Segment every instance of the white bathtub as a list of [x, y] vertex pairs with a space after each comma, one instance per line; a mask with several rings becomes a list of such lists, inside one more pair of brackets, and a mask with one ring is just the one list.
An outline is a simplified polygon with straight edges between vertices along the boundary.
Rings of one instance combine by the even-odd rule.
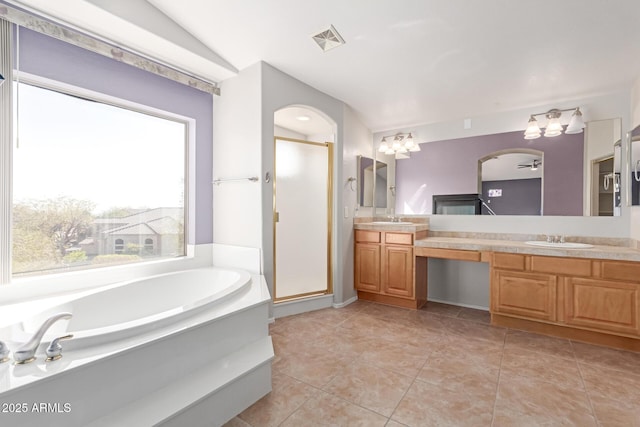
[[[0, 340], [8, 341], [12, 350], [31, 336], [46, 318], [55, 313], [72, 312], [73, 319], [57, 321], [43, 339], [34, 362], [26, 365], [0, 364], [0, 403], [11, 402], [56, 402], [69, 405], [72, 411], [55, 415], [33, 412], [26, 414], [2, 414], [8, 423], [19, 422], [21, 426], [38, 426], [44, 423], [53, 426], [166, 425], [221, 425], [270, 391], [273, 349], [268, 330], [270, 296], [263, 276], [242, 271], [210, 267], [165, 274], [114, 284], [57, 299], [47, 309], [0, 330]], [[73, 333], [73, 339], [61, 341], [63, 357], [58, 361], [45, 362], [44, 350], [52, 338]]]
[[69, 320], [59, 320], [48, 330], [43, 339], [42, 344], [58, 336], [73, 334], [73, 338], [62, 343], [65, 350], [85, 349], [91, 346], [105, 344], [145, 333], [182, 320], [225, 301], [250, 287], [251, 276], [246, 271], [222, 269], [212, 267], [169, 273], [110, 285], [80, 294], [76, 297], [48, 309], [15, 325], [12, 334], [13, 340], [17, 342], [26, 341], [48, 317], [57, 313], [70, 312], [74, 316]]

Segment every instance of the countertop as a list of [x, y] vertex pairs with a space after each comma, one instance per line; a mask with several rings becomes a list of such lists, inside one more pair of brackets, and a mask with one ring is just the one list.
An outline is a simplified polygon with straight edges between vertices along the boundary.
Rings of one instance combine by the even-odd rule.
[[354, 229], [359, 230], [386, 231], [391, 231], [413, 233], [421, 231], [425, 231], [429, 229], [429, 222], [423, 222], [401, 223], [387, 222], [359, 222], [354, 224]]
[[572, 249], [539, 247], [526, 244], [525, 241], [483, 238], [430, 236], [422, 239], [417, 239], [414, 243], [416, 247], [481, 251], [490, 251], [536, 255], [581, 258], [590, 258], [632, 261], [640, 261], [640, 250], [633, 247], [596, 244], [591, 248]]
[[428, 230], [429, 228], [428, 224], [386, 224], [364, 223], [360, 223], [358, 224], [354, 224], [354, 229], [359, 230], [386, 231], [391, 231], [411, 233]]
[[497, 233], [441, 231], [429, 230], [429, 222], [416, 222], [400, 224], [381, 221], [374, 222], [373, 218], [367, 218], [365, 222], [363, 218], [354, 224], [354, 230], [391, 231], [414, 233], [428, 230], [428, 236], [415, 239], [414, 247], [511, 253], [576, 258], [589, 258], [640, 262], [640, 248], [637, 242], [629, 239], [611, 238], [603, 238], [584, 236], [566, 236], [567, 242], [577, 242], [593, 244], [593, 248], [580, 248], [576, 249], [543, 247], [526, 244], [525, 241], [544, 241], [545, 236], [540, 235]]

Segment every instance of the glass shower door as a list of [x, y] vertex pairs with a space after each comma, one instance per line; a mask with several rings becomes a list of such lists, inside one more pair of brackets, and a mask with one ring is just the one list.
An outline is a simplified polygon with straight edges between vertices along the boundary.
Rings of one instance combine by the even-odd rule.
[[275, 302], [331, 292], [330, 262], [331, 240], [331, 172], [332, 144], [277, 138], [275, 142], [275, 177], [274, 202], [275, 216], [274, 225], [275, 247], [274, 255], [275, 261], [274, 284]]

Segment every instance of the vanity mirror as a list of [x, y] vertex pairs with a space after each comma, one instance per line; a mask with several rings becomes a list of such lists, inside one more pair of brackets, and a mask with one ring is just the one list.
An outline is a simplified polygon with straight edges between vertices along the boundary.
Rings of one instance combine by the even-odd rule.
[[379, 161], [375, 161], [370, 158], [362, 156], [358, 156], [357, 166], [358, 170], [358, 178], [357, 187], [358, 191], [357, 196], [359, 206], [364, 207], [370, 207], [374, 206], [374, 194], [375, 196], [375, 206], [378, 208], [387, 208], [387, 186], [388, 168], [386, 163]]
[[[389, 207], [395, 207], [396, 214], [431, 214], [433, 196], [478, 193], [497, 215], [556, 215], [571, 216], [620, 214], [620, 147], [615, 148], [621, 133], [621, 120], [617, 118], [588, 122], [584, 133], [560, 135], [552, 138], [524, 139], [521, 131], [423, 143], [420, 152], [411, 153], [411, 158], [394, 160], [392, 156], [378, 155], [390, 163], [391, 174], [388, 183]], [[501, 172], [495, 172], [493, 163], [503, 163]], [[395, 196], [389, 191], [389, 187], [395, 187]], [[485, 207], [482, 214], [492, 214]], [[606, 170], [609, 164], [602, 160], [610, 160], [610, 169]], [[524, 191], [530, 194], [523, 199]], [[522, 206], [524, 199], [528, 206]]]
[[640, 126], [638, 126], [630, 132], [629, 137], [628, 155], [629, 154], [631, 176], [630, 183], [631, 183], [630, 190], [630, 201], [632, 206], [640, 206]]

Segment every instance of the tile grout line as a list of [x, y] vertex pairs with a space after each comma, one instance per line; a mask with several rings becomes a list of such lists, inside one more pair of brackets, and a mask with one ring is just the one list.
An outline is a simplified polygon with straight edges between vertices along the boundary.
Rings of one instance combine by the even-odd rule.
[[[358, 407], [369, 412], [371, 412], [381, 416], [387, 419], [387, 423], [390, 419], [390, 415], [389, 417], [374, 410], [361, 405], [361, 404], [356, 403], [323, 389], [332, 382], [338, 375], [333, 376], [322, 388], [319, 388], [299, 379], [291, 376], [285, 373], [281, 373], [287, 376], [308, 386], [316, 389], [316, 393], [308, 398], [281, 422], [279, 425], [281, 425], [296, 412], [310, 400], [315, 397], [316, 397], [322, 393], [325, 393], [342, 401], [347, 403]], [[359, 362], [355, 360], [350, 363], [355, 364]]]
[[[393, 416], [413, 385], [415, 384], [420, 373], [425, 366], [430, 357], [434, 350], [432, 349], [429, 353], [413, 378], [412, 382], [409, 385], [401, 397], [388, 418], [388, 422], [394, 420], [392, 418]], [[397, 422], [404, 425], [404, 423]]]
[[[385, 415], [354, 402], [352, 402], [326, 390], [324, 388], [332, 382], [339, 374], [339, 372], [335, 375], [321, 387], [317, 387], [302, 380], [282, 372], [280, 373], [304, 384], [316, 390], [316, 393], [312, 395], [308, 398], [289, 414], [279, 425], [281, 425], [301, 408], [309, 401], [322, 393], [325, 393], [342, 401], [360, 408], [367, 411], [381, 416], [387, 419], [387, 422], [391, 419]], [[357, 364], [360, 353], [354, 357], [354, 360], [349, 364], [352, 365]], [[370, 334], [365, 334], [368, 336], [373, 336]]]
[[501, 377], [502, 373], [502, 364], [504, 359], [504, 355], [506, 344], [507, 336], [509, 332], [509, 328], [508, 327], [505, 333], [503, 343], [499, 369], [498, 376], [498, 380], [496, 384], [496, 388], [493, 408], [492, 413], [492, 418], [490, 426], [493, 426], [495, 421], [496, 410], [498, 399], [499, 390]]
[[316, 392], [311, 395], [306, 399], [298, 406], [277, 425], [280, 426], [285, 423], [287, 419], [288, 419], [299, 410], [310, 400], [316, 396], [317, 396], [319, 391], [323, 391], [320, 389], [312, 385], [300, 380], [285, 373], [280, 371], [279, 373], [312, 388], [316, 390]]
[[575, 362], [577, 366], [583, 388], [588, 400], [591, 411], [595, 421], [598, 426], [602, 426], [602, 424], [598, 418], [589, 391], [586, 386], [583, 375], [581, 366], [575, 354], [575, 350], [573, 346], [573, 341], [569, 340], [574, 356]]
[[[325, 396], [330, 396], [348, 404], [358, 407], [386, 419], [386, 424], [396, 421], [391, 418], [397, 413], [399, 407], [408, 394], [411, 388], [423, 381], [419, 378], [420, 372], [424, 369], [435, 350], [431, 349], [413, 377], [408, 386], [402, 394], [397, 403], [391, 412], [391, 415], [387, 416], [375, 410], [349, 400], [324, 389], [342, 373], [339, 372], [332, 376], [323, 386], [319, 387], [309, 384], [283, 372], [282, 374], [295, 380], [312, 388], [315, 392], [290, 413], [279, 425], [285, 422], [311, 400], [323, 395], [319, 393], [325, 393]], [[594, 403], [589, 391], [586, 386], [583, 370], [589, 373], [588, 368], [592, 365], [600, 366], [591, 359], [580, 362], [576, 351], [576, 343], [568, 339], [571, 351], [571, 356], [567, 356], [554, 353], [547, 353], [541, 350], [540, 353], [551, 358], [556, 358], [573, 361], [577, 366], [581, 384], [589, 402], [590, 412], [582, 412], [585, 415], [590, 413], [596, 424], [601, 427], [603, 425], [599, 420], [596, 413]], [[353, 332], [352, 329], [343, 327], [350, 321], [353, 321], [356, 316], [361, 315], [378, 320], [386, 320], [384, 311], [375, 311], [370, 309], [371, 305], [367, 305], [345, 317], [335, 317], [331, 316], [327, 319], [320, 317], [308, 320], [318, 321], [322, 323], [327, 322], [331, 323], [333, 328], [330, 333], [339, 335], [343, 332]], [[499, 394], [502, 378], [502, 371], [505, 367], [504, 362], [507, 337], [511, 331], [520, 332], [515, 329], [505, 328], [506, 332], [502, 338], [501, 343], [501, 351], [497, 381], [495, 387], [495, 395], [491, 422], [491, 426], [496, 425], [499, 421], [496, 419]], [[394, 338], [398, 332], [396, 329], [388, 330], [374, 321], [366, 334], [358, 335], [364, 338], [376, 338], [396, 344], [400, 342], [405, 333], [398, 333], [398, 341]], [[455, 319], [469, 325], [474, 324], [492, 326], [484, 322], [473, 319], [467, 319], [459, 317], [462, 311], [453, 317], [449, 314], [434, 313], [433, 316], [444, 320], [449, 319]], [[405, 319], [400, 316], [396, 316], [396, 311], [390, 311], [392, 320], [399, 322], [412, 322], [412, 318]], [[449, 337], [464, 338], [464, 335], [459, 335], [452, 331], [445, 329], [446, 332], [441, 337]], [[626, 371], [616, 365], [616, 367], [608, 367], [605, 369], [611, 369], [618, 372], [624, 372]], [[358, 363], [358, 355], [354, 355], [348, 366]], [[385, 331], [390, 333], [389, 339], [377, 334]], [[477, 339], [480, 341], [488, 343], [492, 341], [498, 343], [494, 340]], [[403, 372], [391, 369], [393, 371], [405, 375]], [[533, 349], [534, 354], [538, 353], [537, 349]], [[304, 313], [300, 318], [304, 320]], [[419, 327], [418, 323], [414, 326]], [[362, 351], [357, 354], [361, 355]], [[275, 335], [279, 335], [276, 331]]]

